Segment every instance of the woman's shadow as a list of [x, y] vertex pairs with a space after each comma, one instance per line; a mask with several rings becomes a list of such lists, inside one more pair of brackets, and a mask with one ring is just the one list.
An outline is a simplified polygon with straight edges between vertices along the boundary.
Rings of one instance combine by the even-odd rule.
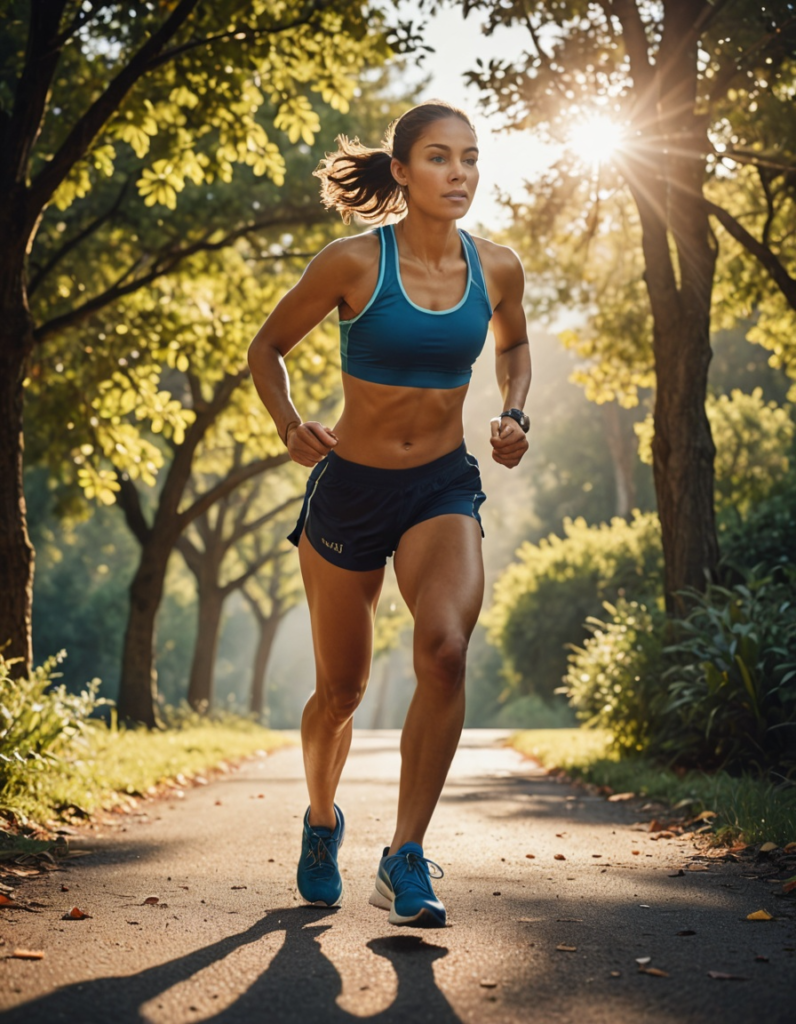
[[432, 963], [448, 954], [448, 949], [407, 934], [373, 939], [366, 944], [373, 953], [391, 961], [398, 981], [396, 998], [388, 1008], [368, 1017], [352, 1015], [336, 1003], [342, 991], [342, 977], [316, 941], [332, 925], [317, 922], [336, 911], [301, 908], [273, 910], [245, 931], [132, 975], [109, 977], [72, 984], [0, 1014], [4, 1024], [140, 1024], [142, 1007], [174, 986], [184, 982], [241, 947], [283, 930], [286, 940], [263, 973], [249, 981], [241, 977], [241, 985], [248, 985], [235, 1001], [213, 1016], [191, 1016], [204, 1024], [246, 1024], [260, 1020], [285, 1024], [364, 1022], [375, 1024], [405, 1024], [406, 1020], [453, 1024], [461, 1021], [435, 982]]

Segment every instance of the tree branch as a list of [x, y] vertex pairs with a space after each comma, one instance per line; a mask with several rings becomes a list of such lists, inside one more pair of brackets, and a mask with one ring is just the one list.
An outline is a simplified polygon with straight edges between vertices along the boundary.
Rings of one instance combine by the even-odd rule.
[[760, 242], [727, 211], [712, 202], [705, 200], [705, 205], [708, 213], [716, 218], [733, 238], [737, 241], [752, 255], [756, 258], [767, 271], [792, 308], [796, 311], [796, 279], [790, 276], [785, 268], [775, 254]]
[[140, 496], [135, 485], [127, 473], [117, 471], [117, 480], [120, 486], [117, 501], [122, 510], [129, 528], [133, 534], [142, 546], [150, 539], [152, 531], [145, 519], [140, 501]]
[[292, 505], [303, 499], [303, 491], [302, 494], [292, 496], [281, 504], [263, 514], [256, 519], [241, 523], [230, 534], [227, 540], [226, 545], [227, 549], [245, 536], [260, 529], [265, 523], [275, 518]]
[[[122, 103], [127, 94], [148, 69], [149, 62], [157, 55], [191, 15], [200, 0], [179, 0], [171, 13], [161, 26], [139, 49], [89, 108], [78, 120], [50, 161], [45, 164], [30, 186], [30, 215], [35, 220], [74, 166], [87, 152], [94, 139]], [[38, 7], [56, 6], [47, 0], [39, 0]]]
[[275, 456], [271, 456], [248, 463], [231, 472], [221, 481], [202, 495], [190, 506], [178, 515], [178, 529], [180, 533], [187, 525], [204, 512], [212, 505], [242, 483], [256, 475], [285, 464], [291, 460], [288, 452]]
[[262, 29], [255, 29], [235, 28], [226, 32], [191, 41], [167, 51], [152, 59], [147, 70], [152, 70], [166, 63], [184, 53], [196, 48], [210, 45], [214, 42], [231, 39], [246, 40], [254, 40], [264, 35], [277, 35], [303, 26], [309, 23], [316, 14], [325, 9], [329, 4], [331, 0], [313, 0], [307, 14], [286, 25], [274, 26]]
[[128, 187], [130, 179], [128, 178], [124, 183], [117, 197], [107, 211], [96, 218], [74, 236], [63, 244], [36, 272], [27, 286], [27, 292], [29, 297], [34, 293], [46, 277], [59, 262], [70, 252], [96, 231], [118, 211]]
[[[134, 264], [109, 288], [76, 307], [38, 326], [34, 333], [35, 341], [39, 343], [67, 328], [77, 325], [98, 311], [175, 270], [180, 263], [199, 252], [221, 250], [240, 238], [262, 228], [293, 224], [300, 218], [303, 224], [322, 218], [320, 212], [314, 217], [307, 218], [304, 213], [291, 208], [286, 214], [262, 218], [229, 232], [219, 240], [214, 242], [207, 241], [213, 234], [206, 234], [200, 239], [188, 245], [158, 255], [153, 269], [125, 284], [121, 284], [134, 268]], [[283, 251], [268, 257], [274, 260], [291, 257], [291, 251]]]

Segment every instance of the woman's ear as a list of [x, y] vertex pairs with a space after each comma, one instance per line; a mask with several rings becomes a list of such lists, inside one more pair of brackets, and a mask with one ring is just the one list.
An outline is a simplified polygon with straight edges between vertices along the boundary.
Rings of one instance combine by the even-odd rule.
[[404, 188], [407, 184], [406, 175], [402, 163], [393, 157], [390, 167], [393, 178]]

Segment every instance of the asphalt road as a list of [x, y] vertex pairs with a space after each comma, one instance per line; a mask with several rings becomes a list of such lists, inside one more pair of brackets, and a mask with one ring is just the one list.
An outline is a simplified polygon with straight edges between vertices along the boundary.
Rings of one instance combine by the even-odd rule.
[[[212, 783], [141, 805], [141, 811], [72, 841], [91, 853], [24, 885], [24, 898], [43, 905], [28, 911], [4, 909], [0, 918], [0, 1019], [5, 1024], [118, 1024], [379, 1022], [591, 1024], [725, 1022], [792, 1024], [796, 1021], [796, 900], [777, 897], [773, 886], [749, 875], [748, 865], [701, 857], [691, 841], [652, 839], [648, 826], [655, 809], [636, 801], [614, 803], [549, 777], [500, 743], [495, 732], [469, 731], [465, 735], [426, 842], [426, 853], [447, 871], [435, 888], [449, 910], [446, 930], [395, 929], [368, 901], [381, 848], [389, 841], [397, 797], [398, 733], [358, 733], [338, 796], [348, 822], [341, 862], [346, 889], [341, 909], [305, 908], [296, 893], [295, 871], [306, 799], [298, 749], [283, 750]], [[44, 951], [41, 961], [18, 960], [8, 956], [16, 947]], [[747, 914], [765, 908], [775, 919], [749, 923]], [[74, 905], [91, 916], [82, 920], [62, 920]], [[711, 978], [709, 972], [736, 976], [734, 980]]]

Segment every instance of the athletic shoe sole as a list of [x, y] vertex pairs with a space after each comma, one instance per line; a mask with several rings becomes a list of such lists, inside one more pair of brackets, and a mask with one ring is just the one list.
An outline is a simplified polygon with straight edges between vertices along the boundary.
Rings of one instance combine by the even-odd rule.
[[410, 926], [422, 928], [445, 928], [447, 923], [425, 907], [412, 917], [403, 917], [395, 912], [393, 895], [381, 879], [377, 876], [373, 892], [369, 900], [370, 905], [389, 911], [389, 922], [394, 925], [401, 926]]

